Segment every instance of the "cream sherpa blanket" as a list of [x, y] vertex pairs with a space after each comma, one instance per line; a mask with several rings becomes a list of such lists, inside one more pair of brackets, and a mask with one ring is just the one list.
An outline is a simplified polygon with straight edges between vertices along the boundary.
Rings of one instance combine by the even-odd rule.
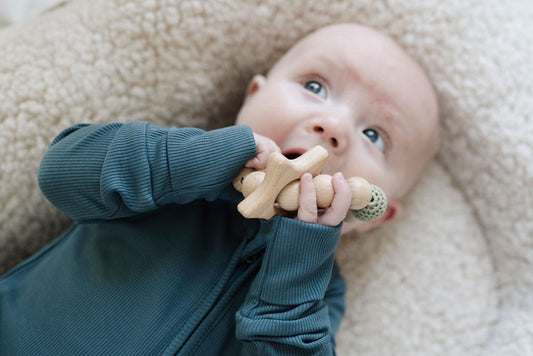
[[408, 199], [401, 219], [370, 234], [344, 237], [337, 255], [348, 282], [347, 313], [338, 336], [339, 355], [533, 355], [533, 114], [533, 7], [529, 0], [357, 0], [248, 0], [181, 0], [77, 0], [41, 16], [0, 30], [0, 261], [3, 271], [59, 234], [70, 223], [41, 196], [35, 179], [40, 159], [54, 135], [74, 123], [143, 120], [169, 125], [192, 125], [211, 128], [231, 123], [252, 73], [263, 72], [296, 40], [316, 28], [335, 22], [353, 21], [373, 26], [390, 34], [426, 67], [438, 91], [442, 121], [442, 147], [436, 162], [432, 164]]

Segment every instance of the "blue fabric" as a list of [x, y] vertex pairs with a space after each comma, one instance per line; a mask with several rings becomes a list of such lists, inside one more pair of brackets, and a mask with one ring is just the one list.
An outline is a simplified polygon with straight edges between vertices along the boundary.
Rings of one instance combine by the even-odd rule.
[[61, 133], [54, 141], [42, 161], [38, 178], [42, 191], [52, 203], [75, 220], [75, 224], [58, 239], [0, 279], [0, 355], [207, 355], [266, 354], [323, 355], [334, 354], [334, 337], [343, 313], [344, 282], [335, 267], [333, 257], [341, 227], [318, 226], [280, 217], [269, 220], [244, 219], [236, 210], [239, 195], [230, 184], [246, 161], [255, 156], [255, 144], [251, 130], [243, 125], [207, 132], [198, 129], [161, 127], [140, 122], [126, 124], [77, 125]]

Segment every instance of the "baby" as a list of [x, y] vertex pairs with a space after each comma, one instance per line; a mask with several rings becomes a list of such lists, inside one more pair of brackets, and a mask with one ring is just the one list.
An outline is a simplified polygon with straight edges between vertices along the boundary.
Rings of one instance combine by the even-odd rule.
[[[259, 75], [254, 77], [248, 89], [247, 98], [237, 118], [237, 124], [248, 124], [255, 133], [263, 135], [273, 140], [269, 147], [278, 145], [283, 154], [301, 154], [318, 143], [329, 150], [329, 158], [323, 172], [329, 174], [341, 171], [346, 177], [360, 176], [383, 189], [388, 198], [388, 211], [382, 219], [372, 223], [359, 224], [356, 228], [367, 229], [394, 218], [400, 207], [400, 200], [411, 188], [425, 166], [435, 153], [438, 145], [438, 110], [436, 98], [431, 85], [421, 68], [393, 41], [372, 29], [354, 25], [338, 25], [325, 28], [302, 40], [287, 53], [269, 72], [268, 79]], [[318, 222], [333, 225], [346, 212], [342, 208], [337, 215], [330, 209], [325, 215], [336, 215], [331, 221], [325, 216]], [[299, 211], [299, 220], [317, 222], [300, 215], [308, 213]], [[345, 224], [343, 231], [354, 228], [354, 224]]]
[[[400, 202], [436, 151], [438, 138], [438, 107], [433, 89], [422, 69], [394, 41], [374, 30], [351, 23], [322, 28], [300, 41], [274, 65], [267, 76], [257, 75], [252, 80], [234, 126], [208, 132], [192, 128], [165, 128], [141, 122], [103, 125], [77, 125], [61, 133], [52, 143], [41, 164], [39, 180], [42, 191], [52, 203], [76, 221], [74, 225], [56, 241], [0, 279], [0, 354], [182, 354], [186, 355], [287, 354], [331, 355], [335, 353], [335, 334], [343, 314], [345, 285], [333, 258], [341, 231], [370, 229], [393, 219], [401, 208]], [[295, 219], [277, 216], [269, 220], [245, 219], [235, 209], [242, 197], [230, 184], [244, 165], [263, 170], [269, 153], [278, 151], [292, 158], [317, 145], [322, 145], [330, 154], [323, 172], [333, 175], [335, 195], [331, 207], [319, 213], [310, 174], [302, 175], [298, 211]], [[385, 216], [374, 222], [345, 221], [352, 196], [345, 177], [360, 176], [383, 189], [389, 201]]]

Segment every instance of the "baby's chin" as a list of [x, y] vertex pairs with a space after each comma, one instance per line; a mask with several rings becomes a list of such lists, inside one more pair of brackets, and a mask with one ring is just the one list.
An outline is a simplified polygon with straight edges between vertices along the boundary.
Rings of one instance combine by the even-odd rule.
[[[383, 224], [387, 219], [383, 217], [378, 219], [374, 221], [367, 221], [367, 222], [359, 220], [349, 211], [346, 217], [343, 222], [343, 225], [341, 231], [341, 235], [359, 233], [367, 232], [375, 229]], [[389, 218], [393, 220], [393, 217]]]
[[343, 225], [341, 231], [341, 235], [357, 233], [358, 232], [363, 232], [369, 230], [369, 228], [364, 226], [367, 225], [363, 222], [358, 220], [353, 216], [351, 212], [349, 212], [346, 218], [343, 223]]

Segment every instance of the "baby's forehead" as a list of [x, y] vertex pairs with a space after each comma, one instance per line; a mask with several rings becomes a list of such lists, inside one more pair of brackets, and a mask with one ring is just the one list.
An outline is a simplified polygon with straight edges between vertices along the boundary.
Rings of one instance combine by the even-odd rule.
[[[404, 50], [393, 41], [383, 35], [374, 33], [361, 33], [357, 31], [343, 35], [344, 31], [335, 29], [316, 32], [305, 38], [294, 46], [272, 69], [289, 69], [312, 70], [317, 68], [330, 70], [327, 74], [338, 73], [369, 82], [378, 81], [388, 81], [396, 77], [407, 75], [411, 81], [429, 81], [424, 72], [415, 60], [410, 57]], [[369, 38], [360, 38], [367, 35]]]
[[331, 62], [338, 62], [340, 68], [359, 68], [365, 71], [381, 71], [385, 70], [384, 66], [393, 66], [417, 67], [418, 65], [395, 41], [377, 31], [353, 25], [338, 25], [324, 28], [309, 35], [298, 42], [272, 67], [271, 72], [277, 68], [296, 65], [303, 66], [307, 63], [311, 64], [322, 61]]
[[325, 27], [314, 32], [301, 39], [294, 47], [323, 47], [344, 49], [347, 48], [374, 48], [378, 50], [386, 50], [403, 52], [403, 50], [392, 38], [381, 32], [367, 27], [353, 24], [343, 24], [339, 25], [334, 25]]

